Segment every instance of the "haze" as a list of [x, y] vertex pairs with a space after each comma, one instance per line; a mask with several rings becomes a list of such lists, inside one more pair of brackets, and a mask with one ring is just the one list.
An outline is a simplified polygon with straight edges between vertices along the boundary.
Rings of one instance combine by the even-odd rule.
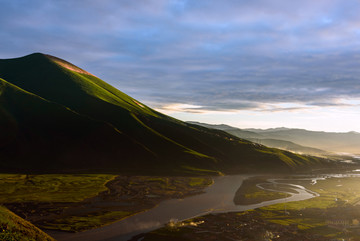
[[36, 52], [43, 52], [69, 60], [150, 106], [180, 119], [212, 123], [224, 123], [243, 128], [265, 128], [281, 126], [330, 131], [360, 131], [359, 123], [360, 84], [359, 80], [360, 40], [360, 3], [356, 1], [262, 1], [208, 1], [204, 0], [188, 1], [114, 1], [39, 1], [1, 0], [0, 17], [0, 58], [10, 58]]

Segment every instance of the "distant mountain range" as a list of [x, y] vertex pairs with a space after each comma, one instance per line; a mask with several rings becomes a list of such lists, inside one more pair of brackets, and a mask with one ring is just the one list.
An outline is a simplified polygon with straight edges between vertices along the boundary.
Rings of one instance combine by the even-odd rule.
[[200, 125], [206, 127], [222, 130], [232, 134], [238, 137], [253, 141], [267, 146], [303, 153], [315, 155], [328, 155], [332, 153], [345, 153], [360, 154], [360, 133], [355, 132], [339, 133], [314, 131], [310, 131], [302, 129], [279, 128], [263, 129], [241, 129], [222, 124], [220, 125], [214, 125], [196, 122], [189, 122], [191, 123]]
[[258, 172], [285, 171], [328, 166], [329, 162], [319, 158], [304, 156], [263, 146], [237, 137], [221, 130], [216, 130], [180, 121], [155, 111], [139, 101], [134, 99], [84, 70], [66, 61], [53, 56], [36, 53], [20, 58], [0, 60], [0, 171], [41, 172], [113, 172], [145, 174], [154, 173], [179, 174], [214, 174], [220, 172]]

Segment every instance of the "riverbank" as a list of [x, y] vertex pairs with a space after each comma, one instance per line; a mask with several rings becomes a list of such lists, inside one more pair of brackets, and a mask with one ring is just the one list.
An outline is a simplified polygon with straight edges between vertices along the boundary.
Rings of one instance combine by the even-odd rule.
[[137, 235], [130, 240], [135, 241], [139, 240], [146, 241], [173, 241], [180, 240], [185, 241], [220, 240], [224, 241], [231, 240], [242, 240], [247, 241], [266, 240], [289, 241], [295, 240], [300, 241], [308, 241], [351, 240], [353, 241], [360, 240], [360, 227], [359, 223], [360, 211], [360, 206], [349, 205], [329, 207], [324, 209], [318, 208], [305, 208], [300, 210], [289, 208], [284, 205], [280, 208], [271, 206], [243, 212], [235, 212], [219, 214], [212, 214], [176, 223], [169, 223], [166, 227], [144, 234]]
[[213, 180], [209, 177], [183, 177], [137, 176], [91, 175], [63, 175], [59, 174], [45, 175], [24, 175], [0, 174], [0, 188], [3, 194], [1, 201], [4, 205], [14, 212], [42, 229], [75, 232], [82, 231], [106, 225], [152, 208], [167, 199], [182, 198], [202, 193], [204, 188], [212, 184]]
[[[255, 204], [267, 201], [289, 197], [290, 194], [282, 192], [279, 185], [273, 183], [268, 181], [266, 177], [251, 177], [251, 178], [244, 180], [242, 184], [239, 188], [235, 194], [234, 201], [235, 205], [248, 205]], [[284, 191], [291, 192], [291, 189], [287, 188], [282, 190]], [[279, 190], [280, 188], [280, 191], [276, 191]]]
[[[218, 214], [211, 214], [178, 223], [172, 223], [163, 228], [154, 231], [149, 233], [136, 236], [131, 239], [131, 241], [136, 241], [140, 240], [145, 241], [201, 241], [205, 240], [210, 241], [215, 241], [219, 240], [224, 241], [242, 240], [246, 241], [275, 240], [279, 241], [284, 240], [291, 241], [295, 240], [300, 241], [304, 240], [309, 241], [324, 241], [329, 239], [313, 233], [307, 233], [302, 231], [295, 222], [288, 225], [284, 225], [270, 221], [269, 218], [264, 218], [264, 216], [270, 214], [264, 209], [261, 208], [256, 210], [247, 211], [239, 213], [234, 212]], [[278, 220], [280, 221], [285, 219], [283, 212]], [[278, 218], [281, 214], [277, 214]]]
[[[130, 239], [134, 236], [154, 230], [163, 226], [170, 221], [176, 223], [192, 218], [205, 215], [211, 213], [225, 213], [235, 211], [243, 211], [280, 203], [308, 199], [317, 196], [302, 187], [288, 185], [288, 189], [294, 190], [289, 197], [261, 202], [256, 204], [246, 205], [235, 205], [234, 200], [234, 195], [244, 181], [253, 176], [247, 175], [235, 175], [233, 176], [223, 176], [214, 178], [214, 184], [206, 188], [203, 194], [197, 195], [182, 199], [174, 199], [163, 201], [156, 207], [150, 210], [103, 227], [73, 234], [55, 233], [51, 233], [57, 240], [72, 241], [95, 241], [104, 240], [125, 241]], [[282, 188], [287, 184], [278, 183]]]
[[157, 206], [149, 210], [127, 218], [121, 221], [110, 224], [99, 228], [93, 229], [83, 232], [74, 233], [56, 232], [47, 232], [52, 236], [58, 240], [71, 241], [93, 241], [108, 240], [125, 241], [137, 234], [150, 231], [161, 227], [172, 219], [184, 220], [196, 216], [205, 214], [210, 212], [224, 210], [231, 210], [235, 207], [233, 201], [234, 194], [241, 185], [243, 180], [249, 177], [248, 175], [237, 175], [235, 176], [222, 176], [214, 177], [214, 184], [205, 188], [204, 193], [197, 195], [193, 195], [183, 199], [171, 199], [163, 201]]
[[290, 240], [360, 240], [360, 207], [359, 203], [360, 197], [359, 175], [348, 174], [344, 175], [341, 174], [337, 175], [322, 175], [314, 177], [305, 177], [293, 176], [286, 179], [276, 179], [276, 183], [283, 183], [292, 186], [301, 186], [314, 192], [319, 193], [315, 198], [292, 202], [280, 203], [243, 212], [235, 212], [212, 214], [199, 217], [179, 222], [170, 222], [164, 227], [145, 234], [137, 235], [131, 240], [154, 241], [171, 241], [182, 240], [186, 241], [209, 240], [277, 240], [281, 241]]

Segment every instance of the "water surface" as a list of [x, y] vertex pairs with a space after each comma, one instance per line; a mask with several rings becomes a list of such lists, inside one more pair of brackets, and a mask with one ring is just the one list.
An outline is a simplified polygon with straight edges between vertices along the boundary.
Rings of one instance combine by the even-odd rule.
[[[72, 234], [56, 233], [49, 233], [60, 241], [99, 241], [99, 240], [114, 241], [129, 240], [132, 236], [159, 228], [171, 220], [183, 220], [198, 216], [204, 215], [210, 213], [217, 213], [235, 211], [243, 211], [256, 208], [274, 204], [308, 199], [316, 196], [317, 194], [306, 189], [300, 185], [288, 184], [288, 188], [291, 188], [295, 192], [287, 192], [291, 197], [268, 201], [252, 205], [235, 205], [233, 201], [236, 192], [246, 178], [251, 177], [248, 175], [236, 175], [232, 176], [214, 177], [214, 184], [205, 189], [205, 193], [181, 199], [174, 199], [161, 202], [158, 206], [150, 210], [130, 217], [118, 222], [99, 228], [79, 233]], [[270, 181], [276, 183], [276, 178]]]

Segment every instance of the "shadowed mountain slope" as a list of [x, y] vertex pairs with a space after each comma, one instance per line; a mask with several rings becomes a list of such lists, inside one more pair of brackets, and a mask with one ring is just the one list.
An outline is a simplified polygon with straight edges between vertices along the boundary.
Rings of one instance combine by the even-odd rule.
[[274, 170], [283, 171], [319, 166], [325, 163], [322, 159], [297, 155], [287, 152], [269, 148], [236, 137], [220, 130], [215, 130], [179, 121], [155, 111], [87, 72], [68, 62], [52, 56], [36, 53], [21, 58], [0, 60], [0, 119], [2, 123], [0, 133], [0, 168], [11, 170], [58, 171], [99, 171], [149, 173], [200, 173], [209, 174], [219, 171], [229, 172], [268, 171]]
[[153, 154], [142, 147], [142, 146], [121, 133], [105, 122], [97, 121], [88, 117], [80, 115], [61, 105], [46, 100], [23, 90], [9, 83], [4, 80], [0, 79], [0, 123], [1, 127], [0, 142], [0, 152], [1, 168], [10, 169], [19, 167], [27, 169], [46, 169], [50, 170], [63, 169], [64, 167], [71, 168], [82, 169], [100, 162], [104, 165], [111, 165], [115, 159], [121, 159], [129, 161], [129, 164], [135, 164], [136, 160], [145, 158], [154, 159]]

